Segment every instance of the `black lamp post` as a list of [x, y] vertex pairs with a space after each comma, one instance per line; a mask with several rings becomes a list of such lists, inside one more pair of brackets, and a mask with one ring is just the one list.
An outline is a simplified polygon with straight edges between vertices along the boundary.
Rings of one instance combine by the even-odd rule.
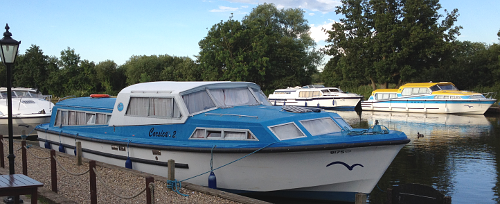
[[12, 110], [12, 94], [11, 90], [12, 82], [12, 65], [13, 65], [17, 55], [19, 44], [22, 43], [11, 38], [12, 34], [9, 32], [9, 28], [8, 24], [6, 24], [4, 36], [0, 41], [0, 55], [2, 62], [6, 65], [7, 71], [7, 94], [8, 100], [7, 98], [8, 104], [8, 123], [9, 145], [9, 153], [8, 157], [9, 161], [9, 174], [15, 174], [14, 165], [14, 161], [15, 157], [13, 153], [13, 133]]

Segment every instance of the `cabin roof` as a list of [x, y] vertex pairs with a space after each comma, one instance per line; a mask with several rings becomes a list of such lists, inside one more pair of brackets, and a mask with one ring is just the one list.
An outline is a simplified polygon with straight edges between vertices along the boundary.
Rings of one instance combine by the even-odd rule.
[[226, 88], [251, 87], [261, 90], [257, 84], [250, 82], [242, 82], [220, 81], [207, 81], [189, 82], [179, 81], [181, 82], [173, 81], [159, 81], [155, 82], [151, 82], [135, 84], [127, 87], [123, 89], [120, 93], [157, 93], [186, 94], [190, 93], [195, 92], [209, 88], [209, 89]]
[[408, 83], [401, 86], [400, 89], [402, 88], [411, 87], [430, 87], [436, 85], [454, 85], [453, 83], [449, 82], [425, 82], [423, 83]]
[[108, 109], [112, 110], [114, 106], [116, 99], [117, 98], [97, 98], [85, 97], [81, 97], [79, 98], [72, 98], [61, 101], [56, 104], [59, 106], [67, 106], [76, 107], [89, 108]]
[[399, 90], [397, 89], [377, 89], [375, 90], [371, 93], [386, 92], [391, 92], [395, 93]]

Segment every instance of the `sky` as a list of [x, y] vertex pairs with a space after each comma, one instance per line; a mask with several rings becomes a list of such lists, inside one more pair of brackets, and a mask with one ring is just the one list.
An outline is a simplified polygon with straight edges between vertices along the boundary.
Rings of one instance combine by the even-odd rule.
[[[81, 1], [59, 0], [18, 0], [14, 1], [2, 1], [0, 15], [0, 33], [4, 32], [5, 23], [9, 24], [13, 39], [21, 41], [19, 53], [24, 54], [31, 45], [38, 45], [45, 55], [59, 57], [61, 52], [69, 48], [74, 49], [76, 54], [80, 55], [81, 60], [88, 60], [97, 63], [110, 59], [119, 65], [123, 64], [133, 56], [148, 55], [165, 55], [194, 58], [201, 51], [197, 43], [207, 36], [208, 30], [214, 25], [222, 21], [226, 21], [233, 15], [232, 19], [241, 21], [248, 14], [259, 4], [268, 3], [273, 3], [279, 8], [300, 8], [305, 11], [304, 16], [311, 27], [311, 35], [317, 43], [318, 49], [326, 44], [324, 40], [328, 37], [321, 28], [331, 29], [331, 24], [344, 16], [335, 14], [335, 7], [341, 5], [340, 0], [195, 0], [178, 1], [170, 0], [146, 0], [142, 1], [120, 0], [89, 0]], [[463, 41], [480, 42], [488, 44], [500, 43], [497, 33], [500, 29], [500, 0], [481, 0], [477, 1], [463, 0], [440, 0], [442, 8], [439, 12], [444, 13], [444, 9], [450, 11], [457, 8], [460, 15], [455, 25], [463, 27], [458, 40]]]

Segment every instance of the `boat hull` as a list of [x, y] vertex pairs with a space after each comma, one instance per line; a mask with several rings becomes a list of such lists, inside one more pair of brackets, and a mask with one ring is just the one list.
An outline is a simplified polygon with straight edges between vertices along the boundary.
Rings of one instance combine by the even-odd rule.
[[446, 113], [469, 114], [484, 114], [492, 104], [496, 101], [495, 99], [475, 100], [422, 100], [400, 99], [392, 99], [394, 100], [380, 101], [361, 101], [361, 107], [363, 111], [380, 111], [403, 112], [430, 113]]
[[[329, 197], [338, 194], [353, 195], [358, 192], [369, 194], [399, 151], [408, 141], [382, 145], [368, 145], [348, 148], [304, 151], [286, 152], [258, 152], [239, 160], [249, 153], [232, 153], [216, 152], [212, 154], [208, 152], [171, 150], [166, 147], [162, 149], [157, 147], [151, 148], [135, 146], [131, 144], [127, 150], [126, 143], [117, 144], [110, 141], [109, 143], [92, 140], [78, 140], [82, 143], [83, 157], [123, 167], [128, 153], [133, 161], [133, 169], [162, 176], [167, 176], [166, 162], [170, 159], [176, 160], [176, 179], [181, 181], [190, 178], [187, 182], [204, 186], [208, 186], [208, 174], [192, 178], [191, 177], [210, 171], [210, 161], [213, 155], [213, 168], [230, 164], [215, 171], [218, 188], [241, 192], [260, 192], [295, 195], [321, 194], [329, 200], [353, 201], [354, 196], [342, 197]], [[60, 143], [64, 146], [68, 154], [72, 154], [75, 146], [75, 137], [62, 136], [56, 133], [38, 131], [40, 146], [44, 147], [47, 140], [51, 144], [51, 149], [58, 149]]]
[[289, 105], [293, 106], [314, 107], [325, 108], [350, 109], [354, 109], [361, 100], [361, 98], [359, 97], [333, 98], [329, 97], [331, 98], [324, 98], [302, 99], [269, 99], [272, 104], [276, 106]]
[[[38, 116], [33, 115], [29, 117], [13, 117], [13, 136], [15, 137], [19, 137], [24, 134], [25, 135], [29, 136], [34, 135], [36, 135], [36, 131], [34, 131], [35, 127], [38, 125], [50, 122], [50, 115], [46, 114], [42, 115], [38, 115]], [[4, 135], [4, 137], [8, 137], [8, 121], [7, 117], [0, 117], [0, 134]]]

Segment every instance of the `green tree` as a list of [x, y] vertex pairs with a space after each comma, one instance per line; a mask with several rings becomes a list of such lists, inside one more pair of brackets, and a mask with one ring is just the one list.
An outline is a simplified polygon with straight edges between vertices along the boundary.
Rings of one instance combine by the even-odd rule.
[[101, 62], [95, 66], [96, 76], [99, 85], [97, 91], [98, 92], [103, 92], [112, 95], [116, 95], [121, 89], [125, 87], [126, 83], [125, 84], [126, 78], [123, 69], [118, 68], [117, 64], [111, 60], [106, 60]]
[[14, 82], [13, 86], [20, 87], [26, 87], [37, 88], [43, 93], [48, 93], [49, 87], [44, 82], [47, 76], [48, 56], [44, 55], [42, 50], [37, 45], [31, 45], [29, 49], [27, 49], [24, 55], [19, 55], [16, 60], [16, 64], [13, 76]]
[[[345, 15], [339, 22], [334, 23], [331, 30], [326, 31], [329, 35], [327, 42], [331, 43], [325, 48], [325, 53], [344, 60], [337, 59], [337, 63], [345, 62], [342, 72], [349, 72], [360, 73], [353, 76], [359, 79], [363, 77], [371, 82], [372, 88], [376, 89], [376, 83], [386, 87], [388, 82], [397, 83], [411, 81], [428, 69], [439, 66], [443, 59], [450, 50], [450, 42], [454, 41], [459, 32], [460, 26], [453, 26], [458, 16], [458, 10], [454, 9], [450, 14], [446, 11], [446, 16], [437, 13], [442, 6], [436, 1], [414, 0], [342, 0], [343, 5], [337, 8], [336, 13]], [[442, 17], [446, 17], [439, 23], [438, 20]]]
[[316, 66], [321, 62], [322, 53], [314, 49], [315, 43], [309, 35], [309, 27], [303, 15], [304, 11], [300, 9], [278, 9], [272, 4], [265, 3], [254, 8], [241, 22], [231, 19], [214, 25], [209, 31], [206, 37], [199, 42], [201, 51], [198, 60], [203, 71], [202, 76], [204, 80], [218, 80], [251, 81], [261, 85], [262, 89], [269, 90], [281, 87], [300, 85], [311, 83], [311, 76], [317, 72]]
[[65, 80], [64, 82], [65, 77], [61, 70], [60, 70], [58, 65], [59, 61], [60, 60], [56, 57], [52, 56], [47, 58], [47, 75], [44, 82], [48, 88], [48, 93], [43, 93], [45, 94], [49, 94], [54, 96], [55, 97], [65, 97], [66, 95], [64, 86]]

